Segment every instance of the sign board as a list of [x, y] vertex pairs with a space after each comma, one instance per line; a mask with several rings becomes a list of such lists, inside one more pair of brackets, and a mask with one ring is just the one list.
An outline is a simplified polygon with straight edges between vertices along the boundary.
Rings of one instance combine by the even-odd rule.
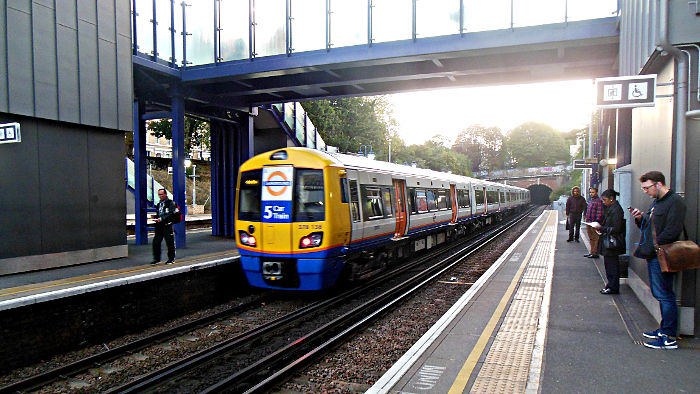
[[655, 100], [656, 74], [648, 75], [607, 78], [600, 78], [596, 79], [596, 85], [597, 97], [596, 106], [599, 108], [621, 108], [651, 106], [655, 106]]
[[573, 161], [573, 168], [576, 169], [593, 169], [594, 163], [587, 163], [586, 160], [581, 159], [577, 159]]
[[20, 125], [19, 123], [10, 123], [6, 124], [0, 124], [0, 144], [9, 143], [16, 143], [21, 142]]
[[264, 167], [262, 175], [263, 184], [262, 191], [262, 207], [263, 209], [262, 222], [273, 223], [291, 223], [292, 213], [293, 179], [293, 167], [289, 166], [277, 166], [275, 167]]

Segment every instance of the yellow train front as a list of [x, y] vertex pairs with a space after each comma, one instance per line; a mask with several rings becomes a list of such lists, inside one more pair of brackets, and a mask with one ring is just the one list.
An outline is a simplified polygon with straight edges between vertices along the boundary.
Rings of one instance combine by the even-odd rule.
[[344, 266], [342, 257], [350, 240], [350, 224], [349, 209], [343, 182], [345, 171], [330, 155], [301, 148], [287, 148], [254, 156], [241, 166], [236, 198], [237, 204], [235, 229], [242, 267], [250, 284], [256, 287], [297, 290], [316, 290], [328, 287], [335, 283]]

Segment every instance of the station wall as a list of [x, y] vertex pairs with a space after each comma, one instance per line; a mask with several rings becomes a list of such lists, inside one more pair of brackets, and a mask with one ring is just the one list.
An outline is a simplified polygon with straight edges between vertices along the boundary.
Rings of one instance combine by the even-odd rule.
[[123, 132], [108, 129], [47, 120], [4, 113], [0, 113], [0, 123], [18, 122], [21, 126], [21, 143], [0, 144], [0, 205], [3, 211], [0, 218], [0, 274], [27, 271], [127, 256], [125, 221], [125, 176], [124, 163], [125, 149]]

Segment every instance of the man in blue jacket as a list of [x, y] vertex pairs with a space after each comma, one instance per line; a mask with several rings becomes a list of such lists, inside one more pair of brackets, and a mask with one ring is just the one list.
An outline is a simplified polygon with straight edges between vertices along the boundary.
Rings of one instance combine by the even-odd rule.
[[652, 232], [652, 223], [656, 232], [656, 240], [659, 245], [669, 244], [678, 240], [682, 231], [686, 208], [682, 197], [675, 193], [665, 185], [665, 177], [660, 171], [649, 171], [639, 178], [642, 190], [653, 199], [648, 213], [635, 209], [631, 211], [636, 223], [641, 229], [641, 239], [634, 255], [647, 260], [650, 285], [653, 297], [659, 301], [662, 319], [659, 329], [642, 333], [646, 337], [654, 340], [644, 345], [654, 349], [677, 349], [677, 343], [675, 339], [678, 329], [678, 310], [673, 285], [674, 273], [662, 272], [660, 267]]

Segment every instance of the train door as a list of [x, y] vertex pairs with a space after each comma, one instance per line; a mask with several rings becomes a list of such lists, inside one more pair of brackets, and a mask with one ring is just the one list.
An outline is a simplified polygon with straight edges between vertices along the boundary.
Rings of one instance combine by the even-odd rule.
[[456, 223], [457, 219], [458, 211], [458, 205], [456, 189], [456, 185], [452, 184], [450, 184], [451, 205], [452, 207], [452, 216], [451, 223]]
[[350, 205], [349, 203], [351, 222], [351, 242], [360, 240], [363, 236], [363, 230], [360, 205], [359, 183], [357, 170], [347, 170], [347, 178], [349, 186], [349, 197]]
[[393, 184], [395, 192], [396, 207], [395, 208], [396, 216], [395, 238], [399, 238], [404, 236], [406, 231], [408, 218], [406, 206], [406, 193], [405, 180], [399, 179], [393, 179]]
[[262, 203], [262, 238], [261, 242], [262, 250], [266, 252], [273, 252], [288, 253], [293, 250], [292, 233], [292, 204], [294, 185], [294, 168], [290, 166], [269, 166], [262, 169], [262, 193], [261, 197]]

